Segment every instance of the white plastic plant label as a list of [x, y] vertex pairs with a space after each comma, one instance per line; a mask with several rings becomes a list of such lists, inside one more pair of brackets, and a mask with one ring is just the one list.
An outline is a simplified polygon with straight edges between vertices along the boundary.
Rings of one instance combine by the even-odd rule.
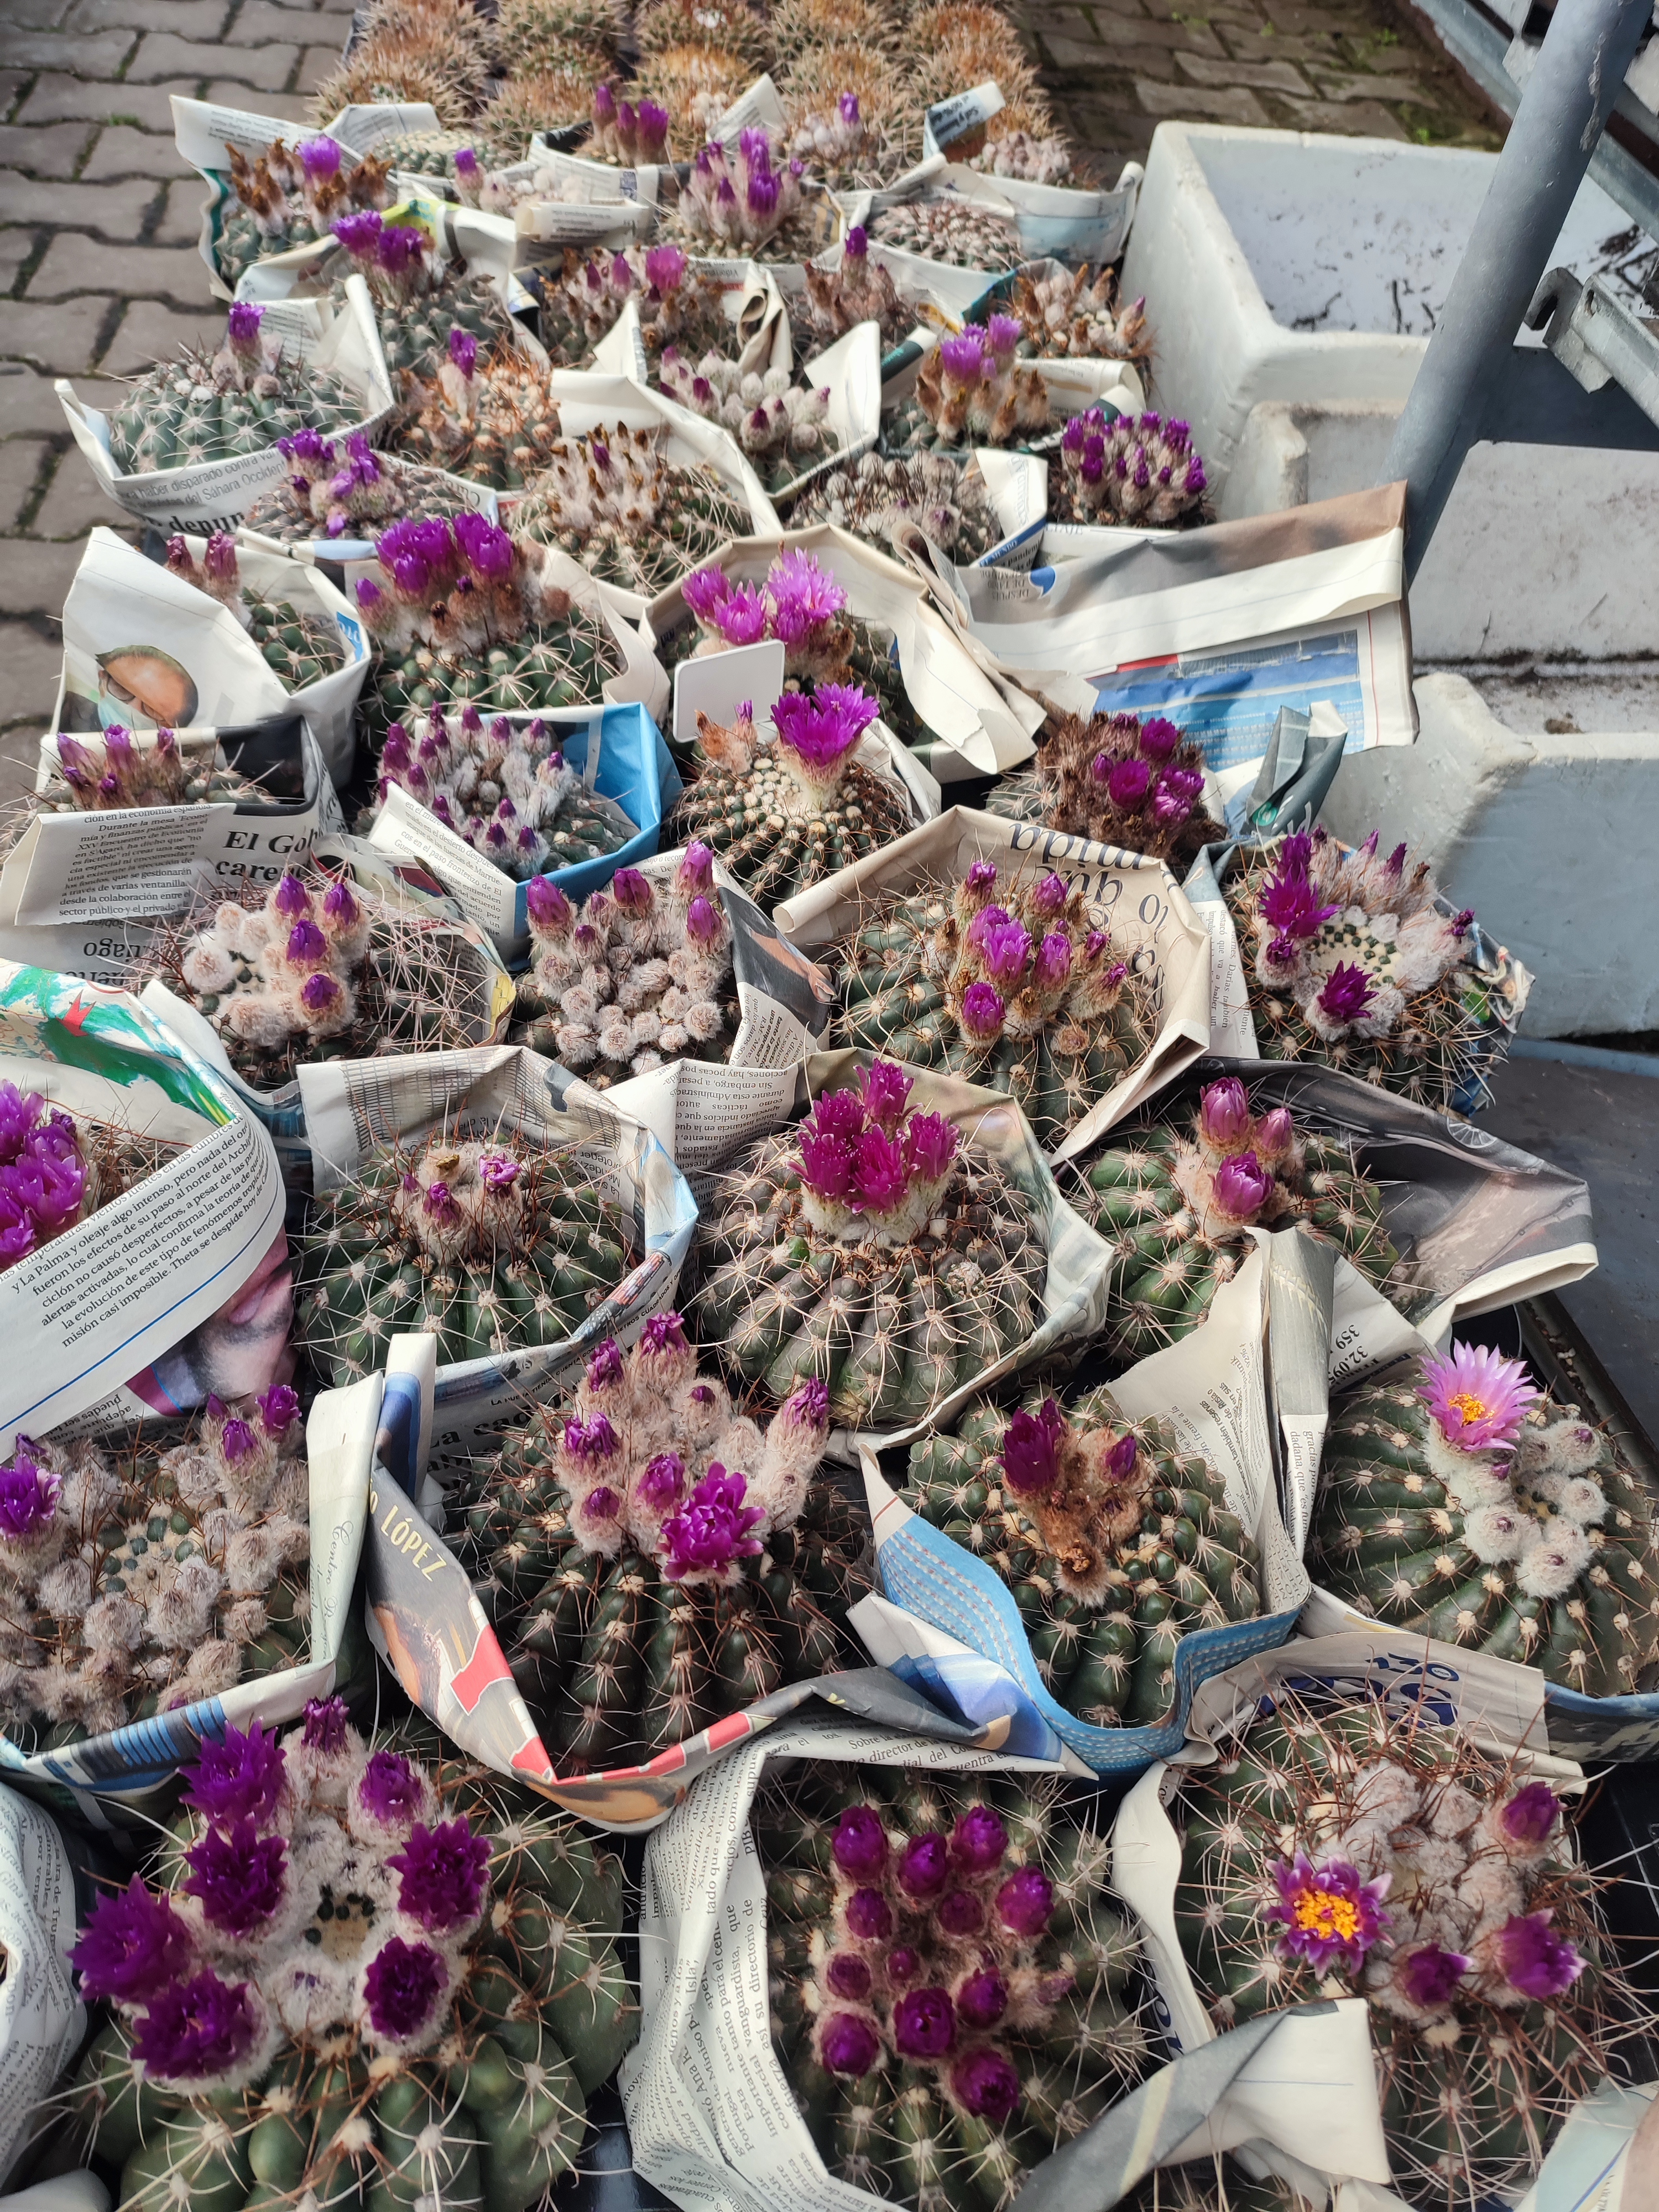
[[757, 729], [765, 727], [784, 689], [785, 647], [780, 640], [769, 640], [683, 662], [674, 671], [672, 732], [675, 744], [688, 748], [696, 742], [700, 714], [723, 726], [730, 726], [740, 704], [748, 703]]
[[1006, 106], [1001, 89], [994, 80], [989, 80], [927, 108], [923, 119], [923, 152], [925, 160], [943, 153], [947, 159], [964, 159], [983, 147], [986, 125]]

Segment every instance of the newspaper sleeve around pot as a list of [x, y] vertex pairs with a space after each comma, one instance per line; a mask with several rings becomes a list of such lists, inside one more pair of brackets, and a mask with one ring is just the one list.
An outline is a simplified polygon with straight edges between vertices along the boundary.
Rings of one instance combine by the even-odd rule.
[[[837, 528], [819, 526], [774, 538], [740, 541], [721, 556], [717, 565], [733, 580], [760, 584], [781, 550], [809, 552], [847, 593], [846, 613], [860, 622], [881, 625], [892, 632], [900, 680], [912, 711], [934, 740], [915, 748], [941, 783], [979, 774], [1000, 774], [1032, 756], [1043, 710], [1012, 683], [1002, 687], [988, 673], [934, 607], [925, 585], [914, 571]], [[641, 635], [653, 648], [660, 643], [673, 661], [684, 657], [697, 626], [678, 585], [649, 604], [641, 623]]]
[[88, 2014], [66, 1963], [75, 1938], [77, 1908], [76, 1871], [63, 1836], [49, 1815], [15, 1790], [0, 1788], [0, 1938], [9, 1967], [0, 1993], [0, 2179], [8, 2178], [18, 2154], [28, 2116], [64, 2072], [86, 2037]]
[[[1109, 264], [1123, 253], [1146, 172], [1139, 161], [1124, 163], [1116, 186], [1109, 191], [1053, 185], [994, 174], [994, 182], [1021, 211], [1021, 239], [1032, 252], [1075, 261]], [[985, 126], [1006, 104], [999, 83], [990, 79], [927, 108], [923, 119], [923, 168], [942, 155], [953, 182], [985, 145]]]
[[[230, 531], [255, 501], [281, 482], [287, 467], [274, 442], [253, 454], [146, 472], [122, 473], [112, 459], [107, 415], [79, 401], [69, 380], [58, 379], [53, 385], [74, 438], [106, 495], [146, 524], [163, 532]], [[339, 434], [373, 431], [392, 410], [393, 398], [366, 286], [358, 278], [348, 281], [344, 301], [338, 313], [320, 300], [301, 303], [268, 326], [274, 336], [280, 330], [285, 352], [296, 353], [315, 368], [330, 370], [362, 394], [362, 419]]]
[[955, 884], [975, 861], [989, 860], [1002, 869], [1039, 868], [1082, 889], [1091, 903], [1106, 909], [1114, 956], [1146, 980], [1149, 1020], [1157, 1023], [1156, 1038], [1146, 1056], [1094, 1104], [1052, 1152], [1056, 1160], [1067, 1159], [1086, 1146], [1204, 1052], [1208, 1043], [1208, 939], [1168, 869], [1145, 857], [959, 807], [777, 908], [775, 925], [799, 950], [816, 958], [860, 925], [871, 900], [882, 892], [911, 892], [929, 883]]
[[[229, 608], [145, 556], [111, 531], [100, 526], [89, 537], [64, 608], [64, 653], [53, 723], [57, 730], [92, 731], [117, 720], [136, 729], [216, 724], [298, 711], [303, 716], [337, 787], [349, 780], [355, 756], [352, 714], [368, 667], [368, 647], [361, 623], [349, 603], [318, 569], [247, 548], [236, 559], [244, 590], [316, 618], [337, 641], [343, 665], [290, 694]], [[130, 678], [115, 695], [118, 668]], [[198, 556], [204, 541], [185, 540]]]
[[[1061, 1741], [1097, 1774], [1132, 1774], [1181, 1748], [1196, 1686], [1249, 1655], [1282, 1644], [1293, 1630], [1310, 1584], [1280, 1513], [1276, 1468], [1300, 1439], [1275, 1438], [1265, 1352], [1277, 1239], [1261, 1237], [1237, 1276], [1219, 1292], [1206, 1329], [1143, 1361], [1109, 1386], [1118, 1418], [1131, 1424], [1154, 1420], [1173, 1433], [1179, 1451], [1199, 1456], [1223, 1485], [1226, 1505], [1255, 1549], [1261, 1596], [1260, 1617], [1185, 1631], [1168, 1656], [1167, 1715], [1154, 1723], [1100, 1727], [1078, 1717], [1047, 1686], [1032, 1647], [1028, 1618], [994, 1567], [915, 1511], [883, 1477], [875, 1453], [866, 1445], [860, 1453], [876, 1539], [878, 1575], [886, 1599], [1000, 1666]], [[1297, 1364], [1316, 1364], [1323, 1346], [1274, 1341], [1273, 1383]], [[1090, 1650], [1085, 1624], [1083, 1666]]]

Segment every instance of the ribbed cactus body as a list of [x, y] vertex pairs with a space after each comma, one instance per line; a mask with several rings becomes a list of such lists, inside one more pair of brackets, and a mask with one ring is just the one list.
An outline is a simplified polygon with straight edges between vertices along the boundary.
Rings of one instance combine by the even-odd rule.
[[793, 527], [825, 522], [850, 531], [885, 550], [901, 550], [918, 529], [960, 565], [975, 562], [1006, 535], [977, 468], [951, 457], [928, 453], [887, 458], [872, 451], [855, 462], [844, 463], [814, 482], [791, 512]]
[[841, 2180], [927, 2212], [1011, 2205], [1031, 2167], [1103, 2114], [1142, 2070], [1147, 2040], [1137, 2013], [1135, 1941], [1105, 1897], [1109, 1863], [1104, 1838], [1063, 1805], [1050, 1784], [1013, 1777], [963, 1779], [908, 1770], [814, 1763], [761, 1788], [750, 1823], [766, 1876], [771, 2025], [774, 2046], [824, 2162]]
[[490, 150], [481, 143], [478, 133], [467, 130], [448, 131], [440, 131], [404, 134], [377, 141], [374, 150], [377, 159], [395, 173], [437, 178], [453, 185], [455, 177], [454, 155], [465, 149], [475, 150], [482, 161], [487, 159]]
[[1000, 273], [1015, 269], [1024, 257], [1015, 222], [995, 213], [944, 194], [936, 199], [915, 199], [875, 213], [868, 226], [871, 240], [947, 264]]
[[412, 388], [409, 416], [398, 433], [399, 449], [416, 460], [501, 491], [520, 491], [535, 481], [561, 449], [559, 415], [541, 366], [514, 343], [502, 340], [463, 379], [453, 375], [451, 355], [445, 352], [436, 380], [432, 380], [433, 360], [425, 353], [409, 365]]
[[448, 653], [425, 643], [413, 645], [401, 660], [380, 664], [365, 699], [381, 732], [392, 720], [413, 718], [434, 706], [459, 708], [471, 702], [484, 713], [544, 712], [599, 701], [604, 683], [621, 671], [622, 653], [602, 614], [576, 606], [567, 617], [498, 643], [477, 656]]
[[632, 1265], [631, 1225], [617, 1207], [599, 1195], [586, 1170], [558, 1151], [505, 1136], [489, 1142], [434, 1138], [411, 1156], [392, 1147], [378, 1150], [354, 1183], [317, 1205], [301, 1241], [295, 1333], [331, 1380], [341, 1386], [382, 1364], [390, 1336], [416, 1329], [436, 1335], [441, 1364], [564, 1340], [609, 1294]]
[[556, 444], [512, 517], [515, 534], [557, 547], [604, 580], [653, 598], [751, 526], [749, 508], [710, 467], [675, 465], [662, 454], [653, 432], [630, 432], [621, 423], [581, 440]]
[[[1066, 1710], [1094, 1727], [1153, 1725], [1168, 1718], [1175, 1705], [1174, 1654], [1186, 1632], [1258, 1618], [1263, 1610], [1257, 1546], [1226, 1504], [1223, 1482], [1198, 1455], [1182, 1453], [1165, 1424], [1128, 1421], [1103, 1388], [1079, 1398], [1054, 1425], [1064, 1447], [1049, 1467], [1018, 1457], [1021, 1433], [1042, 1452], [1040, 1396], [1029, 1397], [1023, 1423], [1012, 1431], [1014, 1460], [1004, 1464], [1010, 1416], [982, 1402], [963, 1413], [954, 1435], [935, 1434], [912, 1444], [905, 1500], [923, 1518], [994, 1569], [1015, 1595], [1044, 1685]], [[1127, 1465], [1115, 1472], [1112, 1452]]]
[[214, 251], [218, 270], [227, 284], [233, 288], [246, 269], [263, 258], [314, 242], [320, 234], [313, 219], [299, 207], [292, 210], [279, 231], [273, 233], [262, 227], [247, 209], [238, 204], [228, 206], [222, 216]]
[[1203, 811], [1204, 763], [1201, 750], [1164, 717], [1102, 713], [1089, 716], [1051, 715], [1036, 761], [1001, 780], [986, 800], [987, 811], [1156, 857], [1181, 874], [1206, 842], [1224, 836], [1223, 827]]
[[746, 775], [706, 765], [682, 797], [671, 823], [672, 835], [702, 839], [754, 897], [768, 905], [777, 903], [891, 842], [911, 826], [908, 808], [899, 788], [856, 763], [848, 767], [831, 804], [803, 818], [781, 803], [791, 789], [789, 778], [773, 756], [763, 752]]
[[272, 600], [250, 592], [244, 595], [249, 636], [265, 662], [291, 694], [303, 689], [345, 665], [346, 649], [333, 617], [300, 610], [285, 600]]
[[1346, 1395], [1337, 1406], [1325, 1445], [1322, 1492], [1310, 1539], [1310, 1569], [1319, 1583], [1393, 1626], [1538, 1668], [1552, 1681], [1596, 1697], [1649, 1688], [1659, 1654], [1659, 1564], [1649, 1498], [1607, 1433], [1547, 1399], [1534, 1407], [1511, 1454], [1470, 1460], [1448, 1446], [1422, 1395], [1380, 1382]]
[[345, 380], [296, 357], [283, 356], [270, 362], [257, 381], [275, 387], [268, 392], [227, 386], [209, 354], [186, 352], [177, 363], [162, 363], [132, 381], [131, 398], [108, 418], [111, 459], [118, 472], [143, 473], [261, 453], [307, 426], [326, 433], [343, 429], [362, 419], [363, 398]]
[[[412, 401], [418, 398], [417, 386], [429, 382], [449, 355], [451, 331], [459, 330], [471, 336], [482, 355], [496, 347], [513, 348], [516, 325], [488, 278], [447, 272], [430, 291], [411, 300], [375, 299], [376, 322], [393, 388]], [[416, 458], [425, 459], [430, 456], [416, 452]]]

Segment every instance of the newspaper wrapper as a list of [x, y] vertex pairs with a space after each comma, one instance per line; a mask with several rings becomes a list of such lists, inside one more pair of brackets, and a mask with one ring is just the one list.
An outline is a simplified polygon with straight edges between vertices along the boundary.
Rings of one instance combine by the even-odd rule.
[[13, 1790], [0, 1787], [0, 1952], [6, 1966], [0, 1989], [0, 2179], [10, 2173], [35, 2108], [71, 2061], [87, 2030], [87, 2009], [76, 1992], [69, 1962], [76, 1932], [76, 1884], [70, 1855], [54, 1823], [42, 1809]]
[[[1226, 1504], [1259, 1547], [1265, 1610], [1256, 1620], [1187, 1632], [1176, 1650], [1174, 1662], [1175, 1702], [1166, 1720], [1153, 1725], [1098, 1728], [1071, 1715], [1044, 1686], [1013, 1591], [990, 1565], [915, 1514], [884, 1480], [874, 1452], [866, 1446], [860, 1454], [875, 1536], [879, 1583], [889, 1602], [957, 1639], [1002, 1669], [1043, 1723], [1095, 1773], [1129, 1775], [1181, 1748], [1196, 1686], [1251, 1654], [1284, 1643], [1294, 1628], [1310, 1583], [1281, 1514], [1276, 1474], [1285, 1444], [1275, 1449], [1267, 1355], [1273, 1240], [1261, 1236], [1239, 1273], [1218, 1291], [1204, 1328], [1142, 1361], [1110, 1386], [1126, 1418], [1164, 1419], [1176, 1431], [1182, 1452], [1201, 1455], [1224, 1482]], [[1304, 1337], [1295, 1346], [1304, 1359], [1322, 1358], [1322, 1344]]]
[[[1025, 692], [987, 669], [939, 612], [923, 581], [914, 571], [844, 531], [822, 525], [771, 538], [738, 541], [719, 557], [719, 565], [733, 580], [761, 584], [776, 556], [787, 549], [808, 551], [847, 592], [847, 614], [890, 632], [901, 677], [911, 708], [931, 737], [915, 748], [939, 782], [1003, 773], [1032, 756], [1043, 711]], [[653, 647], [661, 645], [671, 661], [687, 654], [697, 627], [678, 585], [649, 603], [641, 634]]]
[[1202, 750], [1230, 813], [1242, 818], [1283, 708], [1307, 714], [1318, 732], [1342, 733], [1345, 750], [1413, 743], [1417, 732], [1404, 576], [1403, 486], [1395, 484], [1265, 516], [1171, 533], [1049, 524], [1042, 534], [1039, 568], [1030, 577], [1000, 569], [957, 572], [956, 617], [998, 667], [1064, 711], [1165, 714]]
[[[662, 820], [680, 791], [680, 777], [654, 721], [641, 705], [510, 714], [506, 719], [520, 726], [538, 719], [590, 788], [619, 804], [637, 830], [617, 852], [547, 872], [573, 902], [603, 886], [621, 866], [639, 866], [657, 853]], [[521, 957], [529, 945], [527, 886], [498, 869], [411, 795], [392, 786], [376, 817], [368, 840], [377, 850], [420, 863], [435, 876], [471, 923], [485, 933], [505, 959]]]
[[353, 1596], [363, 1541], [381, 1393], [380, 1377], [370, 1376], [346, 1389], [323, 1392], [313, 1402], [307, 1423], [310, 1536], [311, 1655], [303, 1663], [251, 1679], [213, 1696], [58, 1750], [27, 1756], [0, 1735], [0, 1772], [8, 1783], [52, 1806], [106, 1826], [125, 1808], [135, 1816], [163, 1808], [179, 1769], [194, 1761], [204, 1740], [222, 1741], [228, 1726], [247, 1729], [256, 1718], [268, 1727], [298, 1719], [309, 1698], [325, 1698], [347, 1681], [367, 1656], [353, 1622]]
[[1655, 2160], [1659, 2155], [1659, 2081], [1630, 2085], [1608, 2081], [1572, 2110], [1547, 2157], [1537, 2179], [1521, 2200], [1515, 2212], [1634, 2212], [1651, 2200]]
[[279, 1274], [270, 1285], [274, 1316], [245, 1316], [240, 1346], [225, 1350], [205, 1328], [251, 1279], [267, 1268], [283, 1237], [284, 1194], [270, 1139], [212, 1071], [129, 995], [55, 972], [0, 963], [0, 1077], [90, 1123], [179, 1149], [159, 1169], [82, 1222], [0, 1273], [0, 1334], [8, 1355], [0, 1370], [0, 1448], [8, 1450], [19, 1433], [40, 1434], [73, 1419], [141, 1414], [158, 1400], [131, 1392], [127, 1382], [192, 1339], [184, 1380], [198, 1387], [173, 1404], [198, 1402], [222, 1381], [226, 1398], [266, 1388], [286, 1340], [287, 1305]]
[[[419, 934], [428, 959], [465, 1009], [463, 1017], [473, 1046], [492, 1045], [505, 1036], [515, 1002], [512, 981], [485, 933], [465, 918], [428, 871], [419, 864], [391, 859], [362, 839], [338, 835], [319, 839], [312, 857], [348, 878], [363, 894], [366, 909], [395, 917], [401, 929]], [[164, 1026], [187, 1043], [270, 1133], [288, 1180], [302, 1178], [311, 1164], [298, 1076], [270, 1091], [256, 1091], [236, 1074], [219, 1032], [191, 1003], [158, 980], [150, 980], [139, 993], [142, 1001]]]
[[[915, 319], [910, 335], [884, 349], [880, 368], [884, 387], [907, 369], [938, 337], [958, 330], [984, 294], [987, 282], [982, 272], [957, 269], [872, 240], [866, 246], [868, 262], [886, 270], [902, 301], [913, 310]], [[787, 307], [797, 313], [808, 286], [805, 265], [780, 269], [776, 277]], [[811, 267], [833, 271], [840, 268], [845, 255], [844, 235], [814, 258]], [[792, 327], [792, 335], [798, 343], [802, 334]]]
[[[1545, 1752], [1510, 1702], [1499, 1663], [1459, 1652], [1455, 1668], [1425, 1661], [1419, 1639], [1415, 1661], [1389, 1646], [1391, 1639], [1341, 1636], [1290, 1642], [1206, 1682], [1195, 1701], [1185, 1764], [1206, 1764], [1225, 1755], [1227, 1743], [1282, 1695], [1375, 1703], [1392, 1717], [1411, 1714], [1424, 1729], [1457, 1732], [1498, 1757], [1519, 1756], [1560, 1795], [1575, 1795], [1584, 1784], [1581, 1768]], [[1179, 1770], [1162, 1764], [1145, 1773], [1124, 1800], [1113, 1828], [1113, 1890], [1136, 1913], [1159, 2000], [1159, 2017], [1170, 2043], [1184, 2056], [1213, 2046], [1218, 2039], [1182, 1953], [1173, 1911], [1182, 1861], [1182, 1842], [1166, 1809], [1178, 1788]], [[1308, 2179], [1331, 2185], [1351, 2180], [1387, 2189], [1391, 2179], [1382, 2139], [1375, 2061], [1354, 2042], [1340, 2079], [1331, 2081], [1304, 2116], [1318, 2122], [1314, 2156], [1289, 2149], [1282, 2131], [1295, 2122], [1288, 2104], [1306, 2100], [1304, 2087], [1288, 2082], [1285, 2109], [1275, 2098], [1264, 2112], [1267, 2129], [1245, 2146], [1248, 2156], [1318, 2198]], [[1369, 2044], [1364, 2000], [1343, 1997], [1334, 2002], [1333, 2012], [1353, 2020]], [[1330, 2022], [1332, 2042], [1351, 2031]], [[1377, 2199], [1370, 2195], [1360, 2200], [1377, 2212]]]
[[[52, 727], [89, 732], [114, 723], [137, 730], [240, 722], [255, 717], [297, 712], [304, 717], [335, 785], [343, 787], [355, 763], [353, 713], [368, 670], [369, 648], [361, 623], [349, 602], [318, 569], [248, 548], [238, 553], [239, 572], [245, 587], [331, 623], [345, 654], [343, 665], [290, 695], [230, 609], [145, 556], [107, 528], [92, 531], [64, 606], [64, 664]], [[204, 541], [187, 540], [198, 561]]]
[[510, 216], [516, 239], [515, 262], [521, 268], [560, 253], [568, 246], [580, 251], [614, 250], [645, 241], [654, 231], [658, 219], [657, 195], [659, 170], [650, 167], [625, 171], [553, 150], [538, 153], [533, 143], [526, 159], [490, 173], [509, 185], [528, 187], [546, 178], [548, 196], [528, 197], [518, 202]]
[[[432, 179], [422, 179], [385, 213], [385, 222], [423, 230], [439, 266], [462, 260], [470, 274], [488, 279], [491, 289], [513, 314], [528, 312], [533, 304], [513, 275], [518, 256], [517, 235], [512, 218], [451, 204], [431, 191]], [[301, 327], [337, 281], [343, 279], [349, 288], [358, 271], [350, 254], [331, 234], [252, 264], [238, 282], [236, 297], [266, 306], [265, 328], [286, 331], [291, 325]], [[546, 360], [538, 339], [520, 324], [514, 341], [544, 367]]]
[[[0, 869], [0, 957], [108, 984], [123, 980], [151, 940], [151, 921], [185, 913], [204, 884], [276, 884], [285, 869], [304, 856], [318, 836], [343, 827], [337, 799], [314, 739], [300, 715], [288, 713], [238, 726], [184, 728], [173, 733], [185, 759], [219, 757], [270, 793], [263, 801], [33, 814]], [[59, 774], [57, 732], [41, 736], [35, 790], [65, 789]], [[141, 751], [154, 743], [153, 733], [137, 732], [132, 742]]]
[[1104, 911], [1114, 955], [1142, 981], [1158, 1031], [1145, 1058], [1099, 1100], [1054, 1150], [1057, 1162], [1081, 1152], [1199, 1056], [1208, 1044], [1208, 939], [1171, 874], [1155, 859], [958, 806], [782, 903], [775, 911], [775, 926], [799, 949], [814, 957], [860, 927], [879, 895], [915, 893], [928, 884], [954, 885], [975, 860], [991, 860], [1004, 873], [1055, 873]]
[[[657, 431], [662, 456], [672, 467], [708, 469], [750, 512], [752, 535], [766, 535], [780, 528], [775, 511], [757, 475], [728, 431], [645, 386], [642, 379], [631, 375], [555, 369], [548, 385], [558, 409], [561, 432], [567, 437], [580, 437], [621, 424], [632, 431]], [[509, 527], [515, 495], [509, 495], [504, 502]]]
[[[780, 278], [790, 275], [752, 262], [687, 256], [687, 278], [701, 277], [718, 287], [720, 313], [732, 325], [723, 347], [744, 373], [790, 365]], [[611, 329], [594, 345], [587, 368], [594, 373], [629, 376], [641, 384], [651, 383], [652, 368], [637, 301], [630, 293]], [[563, 246], [541, 258], [552, 268], [562, 263]]]
[[[205, 534], [234, 529], [246, 511], [281, 481], [287, 468], [274, 441], [258, 452], [178, 467], [128, 473], [118, 471], [112, 455], [107, 415], [79, 401], [69, 380], [58, 379], [53, 385], [74, 439], [106, 495], [147, 525], [164, 533], [184, 531]], [[269, 330], [282, 337], [284, 352], [339, 375], [362, 398], [361, 419], [336, 434], [345, 438], [355, 429], [372, 433], [392, 408], [392, 394], [365, 284], [349, 283], [339, 310], [314, 300]]]
[[668, 164], [625, 166], [600, 160], [586, 152], [578, 153], [553, 142], [556, 135], [540, 131], [531, 135], [527, 157], [550, 166], [558, 177], [592, 181], [594, 198], [619, 198], [649, 206], [660, 204], [672, 179]]

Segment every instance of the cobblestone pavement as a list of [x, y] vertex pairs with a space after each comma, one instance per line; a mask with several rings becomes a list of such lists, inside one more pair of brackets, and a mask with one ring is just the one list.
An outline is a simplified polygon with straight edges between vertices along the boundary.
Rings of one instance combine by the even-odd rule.
[[[87, 532], [98, 523], [127, 526], [70, 443], [52, 380], [67, 375], [89, 403], [107, 406], [118, 379], [189, 339], [220, 333], [196, 243], [203, 187], [173, 149], [168, 94], [184, 92], [299, 120], [309, 91], [331, 68], [349, 27], [349, 9], [329, 0], [0, 0], [0, 795], [19, 787], [54, 696], [59, 658], [58, 618]], [[1144, 154], [1158, 121], [1167, 116], [1492, 144], [1498, 139], [1450, 69], [1381, 0], [1341, 0], [1340, 11], [1276, 0], [1030, 0], [1028, 21], [1074, 136], [1109, 158]]]

